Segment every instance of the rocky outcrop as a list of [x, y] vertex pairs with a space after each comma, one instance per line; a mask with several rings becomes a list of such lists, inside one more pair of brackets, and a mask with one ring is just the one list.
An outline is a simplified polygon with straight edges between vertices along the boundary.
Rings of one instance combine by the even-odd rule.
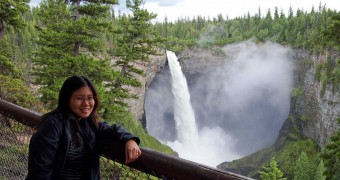
[[135, 63], [135, 67], [144, 71], [144, 76], [136, 75], [137, 79], [141, 82], [142, 86], [137, 88], [138, 87], [130, 87], [129, 89], [131, 93], [136, 94], [138, 95], [138, 99], [130, 99], [126, 100], [130, 107], [130, 111], [131, 111], [136, 120], [142, 122], [142, 123], [145, 128], [144, 108], [145, 93], [148, 88], [148, 87], [153, 79], [157, 73], [158, 72], [164, 67], [166, 60], [165, 52], [160, 56], [151, 56], [149, 62]]
[[[295, 50], [294, 57], [296, 66], [295, 73], [295, 94], [293, 94], [291, 102], [290, 115], [298, 124], [303, 135], [314, 140], [322, 148], [329, 140], [330, 136], [334, 134], [336, 130], [340, 128], [336, 121], [337, 118], [340, 118], [340, 100], [339, 87], [334, 87], [339, 85], [323, 82], [325, 79], [326, 68], [321, 69], [317, 67], [325, 66], [328, 62], [333, 64], [331, 66], [336, 67], [336, 59], [339, 58], [339, 52], [328, 52], [323, 55], [315, 56], [317, 55], [311, 55], [305, 50]], [[318, 72], [324, 79], [316, 79]]]
[[[127, 99], [126, 101], [130, 107], [130, 111], [134, 116], [136, 120], [142, 122], [144, 128], [146, 127], [146, 123], [144, 106], [145, 98], [146, 90], [147, 92], [149, 86], [158, 72], [160, 72], [164, 67], [166, 63], [166, 53], [165, 51], [159, 56], [151, 56], [149, 62], [145, 63], [146, 62], [140, 63], [135, 63], [135, 67], [144, 71], [144, 76], [136, 75], [137, 79], [141, 82], [142, 86], [137, 88], [138, 87], [129, 87], [130, 92], [138, 95], [138, 99]], [[182, 63], [183, 69], [187, 75], [201, 73], [207, 71], [212, 70], [218, 66], [224, 61], [221, 56], [213, 56], [211, 51], [207, 51], [195, 49], [196, 50], [186, 50], [181, 54], [177, 55], [179, 59]]]
[[[339, 67], [338, 61], [339, 57], [339, 52], [329, 52], [318, 56], [309, 54], [306, 50], [294, 50], [292, 55], [294, 60], [295, 67], [294, 74], [294, 86], [295, 88], [292, 93], [290, 110], [289, 115], [283, 124], [277, 139], [273, 145], [269, 147], [240, 159], [229, 162], [224, 162], [217, 166], [218, 168], [240, 174], [255, 178], [255, 179], [260, 178], [258, 172], [263, 165], [270, 160], [270, 158], [280, 153], [288, 141], [295, 141], [297, 132], [305, 137], [312, 139], [320, 148], [324, 147], [328, 142], [331, 136], [340, 128], [336, 121], [340, 117], [339, 88], [339, 84], [327, 80], [326, 74], [330, 76], [329, 72]], [[312, 149], [314, 147], [307, 147]]]
[[[310, 55], [307, 50], [293, 50], [293, 54], [292, 54], [295, 66], [294, 75], [294, 88], [293, 93], [299, 93], [296, 95], [292, 95], [290, 113], [291, 116], [286, 120], [289, 121], [291, 117], [297, 122], [303, 135], [314, 140], [322, 148], [328, 141], [331, 135], [335, 133], [336, 130], [340, 128], [336, 121], [337, 118], [340, 118], [340, 97], [339, 88], [330, 83], [323, 85], [321, 80], [316, 79], [316, 71], [319, 65], [327, 65], [327, 60], [331, 59], [333, 62], [333, 66], [336, 66], [336, 59], [339, 58], [340, 52], [328, 52], [323, 55]], [[195, 77], [195, 75], [205, 73], [215, 69], [228, 59], [233, 58], [233, 54], [239, 50], [228, 48], [228, 51], [225, 51], [216, 56], [210, 51], [199, 50], [193, 51], [185, 51], [183, 54], [179, 55], [183, 69], [187, 77]], [[325, 66], [321, 73], [325, 73]], [[283, 126], [284, 126], [290, 123], [284, 123]], [[296, 91], [301, 91], [300, 93]]]
[[[334, 59], [339, 58], [339, 52], [326, 53], [318, 56], [309, 54], [307, 50], [293, 50], [293, 56], [295, 66], [294, 75], [294, 85], [295, 89], [292, 96], [290, 112], [291, 117], [297, 122], [303, 135], [314, 140], [321, 148], [328, 142], [329, 138], [339, 127], [337, 124], [336, 119], [340, 117], [340, 96], [339, 91], [334, 91], [335, 87], [331, 84], [323, 86], [321, 81], [316, 79], [316, 68], [321, 64], [326, 64], [328, 58]], [[194, 77], [197, 75], [206, 73], [215, 69], [227, 60], [234, 57], [233, 56], [238, 49], [230, 49], [223, 52], [217, 49], [209, 50], [196, 49], [192, 50], [187, 50], [177, 56], [181, 62], [182, 68], [188, 79], [188, 83], [190, 83], [190, 77]], [[138, 65], [146, 72], [144, 77], [139, 77], [144, 87], [132, 89], [132, 92], [139, 94], [140, 99], [136, 100], [129, 100], [129, 104], [131, 105], [131, 109], [136, 119], [142, 121], [145, 126], [144, 109], [144, 103], [145, 93], [155, 75], [164, 67], [166, 60], [165, 52], [163, 56], [152, 57], [150, 63]], [[300, 90], [302, 92], [297, 95], [293, 94]], [[291, 123], [283, 123], [284, 126]], [[287, 121], [291, 120], [287, 116]]]
[[200, 49], [193, 49], [189, 50], [189, 48], [177, 56], [181, 64], [182, 69], [184, 74], [187, 76], [198, 74], [201, 74], [216, 70], [216, 68], [217, 68], [222, 65], [227, 61], [234, 57], [233, 55], [238, 51], [238, 49], [234, 49], [230, 47], [223, 51], [220, 49], [221, 50], [214, 49], [210, 50]]
[[[331, 83], [325, 83], [325, 77], [318, 78], [316, 74], [320, 73], [324, 75], [327, 68], [323, 65], [329, 63], [329, 59], [332, 59], [332, 66], [338, 66], [340, 53], [338, 52], [328, 52], [322, 55], [312, 55], [306, 50], [293, 50], [292, 55], [295, 66], [294, 73], [294, 89], [292, 92], [289, 115], [282, 126], [277, 142], [281, 138], [286, 136], [290, 133], [295, 130], [296, 122], [302, 135], [309, 138], [313, 139], [321, 148], [328, 143], [330, 137], [340, 128], [336, 121], [340, 116], [340, 102], [339, 83], [335, 85]], [[224, 51], [216, 49], [212, 50], [192, 49], [194, 50], [187, 50], [182, 53], [177, 55], [181, 64], [182, 69], [186, 76], [189, 84], [195, 78], [200, 81], [197, 77], [213, 71], [231, 58], [236, 54], [237, 49], [229, 49], [229, 51]], [[135, 102], [137, 107], [133, 107], [135, 116], [145, 124], [145, 118], [143, 121], [144, 109], [144, 99], [145, 93], [153, 78], [165, 65], [166, 58], [165, 55], [150, 62], [150, 64], [144, 65], [146, 72], [145, 79], [141, 81], [145, 86], [139, 90], [141, 99], [137, 102]], [[257, 166], [233, 167], [237, 173], [245, 175], [257, 168], [263, 163], [269, 160], [269, 150], [262, 150], [262, 155], [263, 159], [254, 159], [250, 161]], [[221, 164], [218, 168], [226, 170], [230, 170], [229, 163], [226, 162]], [[274, 143], [272, 149], [279, 150], [279, 143]], [[323, 69], [318, 68], [322, 65]]]

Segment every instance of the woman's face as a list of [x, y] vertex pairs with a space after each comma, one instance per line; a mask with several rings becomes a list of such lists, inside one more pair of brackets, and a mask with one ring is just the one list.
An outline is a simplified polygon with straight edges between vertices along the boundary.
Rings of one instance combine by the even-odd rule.
[[71, 109], [74, 113], [77, 116], [78, 120], [89, 117], [89, 116], [93, 110], [95, 103], [95, 98], [92, 91], [91, 90], [88, 86], [85, 86], [73, 92], [69, 102], [69, 105]]

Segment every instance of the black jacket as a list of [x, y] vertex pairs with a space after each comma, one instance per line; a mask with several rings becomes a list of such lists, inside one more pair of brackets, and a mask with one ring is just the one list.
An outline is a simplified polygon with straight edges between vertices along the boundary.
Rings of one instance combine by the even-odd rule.
[[[71, 138], [71, 135], [75, 128], [71, 124], [69, 119], [65, 120], [58, 112], [49, 115], [44, 118], [39, 128], [33, 135], [30, 141], [29, 149], [28, 172], [26, 180], [55, 180], [59, 179], [62, 171]], [[100, 140], [105, 139], [111, 139], [125, 144], [128, 139], [135, 139], [139, 145], [139, 138], [128, 132], [121, 126], [116, 124], [112, 126], [104, 122], [100, 122], [98, 130], [94, 127], [94, 125], [89, 118], [81, 121], [82, 129], [84, 129], [83, 133], [85, 137], [83, 137], [88, 144], [92, 152], [91, 159], [91, 169], [89, 173], [89, 179], [94, 180], [100, 179], [99, 162], [99, 158], [100, 154], [99, 149]]]

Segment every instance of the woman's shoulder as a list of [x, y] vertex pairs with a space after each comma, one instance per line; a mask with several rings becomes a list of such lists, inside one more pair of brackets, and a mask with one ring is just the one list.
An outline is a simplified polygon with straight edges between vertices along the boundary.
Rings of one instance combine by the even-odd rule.
[[50, 112], [46, 114], [44, 114], [41, 118], [41, 124], [40, 122], [41, 126], [43, 124], [47, 124], [55, 126], [61, 126], [63, 122], [63, 120], [60, 113], [56, 111], [54, 112]]
[[44, 120], [60, 120], [61, 118], [61, 114], [57, 111], [54, 111], [47, 113], [43, 115], [42, 115], [41, 119]]
[[38, 130], [35, 133], [35, 137], [49, 137], [51, 138], [59, 134], [60, 135], [62, 134], [64, 127], [63, 121], [61, 117], [57, 114], [59, 113], [47, 113], [41, 117], [41, 120], [36, 129]]

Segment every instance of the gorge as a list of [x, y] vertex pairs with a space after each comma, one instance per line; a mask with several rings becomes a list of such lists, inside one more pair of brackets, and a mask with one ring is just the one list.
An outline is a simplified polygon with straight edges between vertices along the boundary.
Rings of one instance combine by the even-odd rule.
[[[225, 47], [223, 50], [229, 57], [220, 60], [220, 65], [216, 67], [206, 68], [206, 72], [197, 76], [192, 79], [188, 77], [192, 105], [194, 108], [199, 133], [197, 142], [190, 144], [190, 153], [187, 148], [178, 154], [201, 163], [216, 166], [220, 163], [226, 160], [232, 160], [254, 152], [273, 143], [285, 118], [288, 116], [290, 92], [292, 88], [292, 65], [289, 56], [289, 49], [270, 43], [259, 46], [251, 42], [246, 42]], [[174, 122], [174, 114], [176, 120], [176, 100], [170, 91], [169, 84], [174, 83], [174, 79], [169, 79], [169, 73], [165, 69], [161, 73], [162, 77], [156, 78], [154, 82], [147, 91], [145, 105], [146, 111], [147, 129], [150, 134], [165, 142], [181, 140], [177, 135], [189, 128], [183, 129], [177, 127]], [[191, 62], [183, 59], [182, 64]], [[208, 59], [207, 63], [214, 60]], [[190, 118], [186, 117], [189, 122]], [[187, 67], [191, 65], [186, 64]]]
[[[338, 85], [329, 84], [325, 85], [314, 75], [320, 73], [322, 77], [325, 73], [325, 69], [317, 68], [328, 63], [333, 63], [334, 67], [337, 65], [335, 59], [339, 58], [339, 53], [336, 51], [328, 51], [320, 55], [310, 54], [307, 50], [301, 49], [297, 49], [289, 50], [285, 47], [278, 46], [283, 50], [278, 52], [272, 50], [267, 53], [272, 53], [276, 58], [280, 53], [290, 56], [288, 65], [268, 66], [275, 70], [273, 72], [255, 71], [261, 67], [257, 65], [252, 76], [245, 76], [243, 79], [254, 77], [259, 78], [260, 74], [265, 77], [272, 77], [274, 72], [279, 79], [271, 81], [262, 81], [262, 87], [268, 87], [255, 92], [264, 92], [258, 94], [252, 99], [262, 99], [260, 107], [253, 102], [244, 104], [249, 105], [246, 109], [253, 113], [264, 108], [266, 115], [262, 114], [257, 116], [253, 114], [249, 115], [247, 120], [263, 119], [264, 116], [271, 117], [263, 123], [265, 126], [260, 125], [252, 131], [246, 132], [237, 137], [245, 141], [233, 142], [228, 139], [228, 144], [236, 143], [234, 147], [241, 157], [247, 157], [264, 147], [268, 147], [276, 143], [282, 136], [286, 136], [288, 132], [292, 131], [292, 122], [296, 123], [302, 135], [313, 140], [321, 148], [328, 142], [329, 138], [339, 127], [335, 120], [340, 117], [339, 92], [333, 89], [338, 89]], [[176, 140], [176, 131], [173, 116], [171, 88], [169, 70], [165, 57], [164, 56], [145, 65], [146, 69], [145, 88], [140, 90], [142, 98], [138, 102], [139, 111], [133, 111], [136, 115], [136, 119], [140, 120], [150, 134], [159, 133], [158, 139], [172, 141]], [[221, 111], [222, 104], [220, 104], [221, 98], [218, 98], [218, 88], [212, 93], [211, 98], [219, 103], [213, 106], [203, 106], [202, 99], [207, 98], [206, 94], [195, 94], [194, 87], [199, 86], [201, 81], [212, 82], [219, 81], [218, 72], [213, 76], [208, 78], [207, 74], [211, 74], [221, 68], [226, 61], [235, 58], [239, 49], [235, 47], [228, 50], [224, 49], [213, 49], [209, 50], [195, 49], [187, 50], [178, 55], [183, 71], [187, 79], [189, 88], [192, 98], [194, 110], [196, 107], [195, 113], [202, 114], [211, 107]], [[241, 86], [241, 90], [234, 91], [228, 102], [232, 102], [233, 106], [237, 105], [236, 101], [230, 101], [237, 93], [242, 94], [237, 96], [236, 100], [245, 98], [254, 87]], [[215, 114], [210, 112], [210, 116], [204, 115], [202, 120], [198, 120], [198, 126], [201, 128], [205, 126], [212, 127], [219, 125], [223, 126], [222, 122], [211, 123], [209, 117]], [[285, 69], [291, 71], [291, 81], [286, 81], [286, 84], [277, 89], [275, 86], [268, 86], [269, 82], [278, 83], [283, 82], [284, 77], [281, 71]], [[286, 100], [275, 100], [276, 95], [271, 98], [262, 98], [266, 95], [273, 93], [273, 88], [275, 93], [281, 91]], [[230, 128], [228, 133], [237, 133], [241, 129], [250, 129], [251, 125], [239, 125], [234, 128]], [[150, 112], [155, 114], [158, 120], [158, 124], [149, 122]], [[152, 98], [148, 99], [148, 94], [154, 91], [161, 91], [157, 98]], [[244, 171], [234, 171], [245, 175], [256, 169], [247, 167]], [[231, 170], [226, 163], [222, 163], [217, 167], [222, 169]], [[246, 42], [247, 46], [246, 51], [253, 52], [251, 46], [252, 42]], [[161, 104], [153, 107], [152, 112], [148, 107], [148, 103]], [[153, 87], [156, 81], [164, 82], [163, 86]], [[277, 102], [285, 108], [277, 107], [276, 109], [270, 106]], [[222, 119], [231, 114], [235, 116], [229, 108], [228, 113], [222, 114]], [[228, 158], [224, 157], [220, 162], [229, 162], [234, 158]], [[255, 66], [238, 65], [240, 70]], [[247, 117], [243, 110], [237, 114], [243, 118]], [[206, 93], [210, 91], [202, 82], [200, 88], [205, 88]], [[247, 56], [260, 56], [266, 53], [262, 53], [256, 54], [252, 53]], [[251, 84], [255, 85], [257, 81], [253, 79], [246, 84]], [[149, 126], [159, 127], [159, 130], [151, 130]], [[273, 124], [267, 123], [274, 119], [279, 121]], [[269, 49], [268, 44], [260, 45], [265, 49]], [[234, 76], [243, 77], [234, 70]], [[230, 90], [231, 80], [225, 87]], [[236, 125], [234, 121], [225, 126]], [[270, 134], [266, 134], [268, 130], [273, 130]], [[161, 121], [161, 119], [171, 119], [168, 121]], [[220, 79], [226, 78], [226, 76], [220, 76]], [[263, 159], [260, 161], [268, 161], [268, 159]], [[234, 79], [234, 84], [239, 85]], [[220, 84], [220, 90], [224, 84]], [[251, 142], [253, 145], [247, 147]], [[200, 115], [195, 117], [199, 119]], [[257, 163], [256, 167], [260, 167]], [[274, 149], [278, 150], [276, 146]]]

